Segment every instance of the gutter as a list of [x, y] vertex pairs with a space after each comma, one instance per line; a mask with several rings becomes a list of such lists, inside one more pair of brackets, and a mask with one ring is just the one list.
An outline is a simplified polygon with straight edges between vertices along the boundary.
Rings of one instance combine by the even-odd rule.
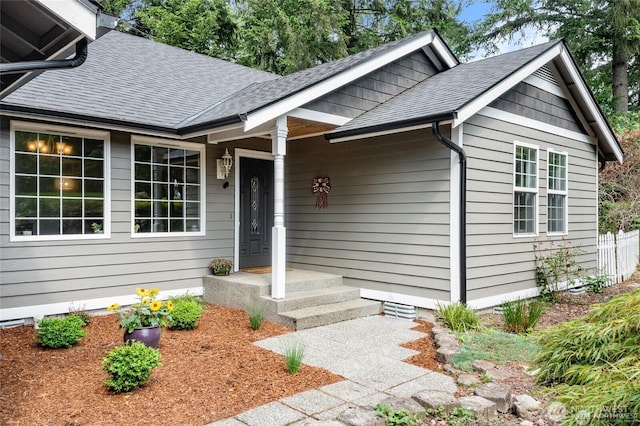
[[459, 222], [460, 234], [459, 245], [460, 267], [459, 273], [460, 279], [460, 300], [462, 304], [466, 305], [467, 301], [467, 272], [466, 249], [466, 174], [467, 164], [465, 151], [459, 146], [449, 139], [440, 133], [439, 125], [439, 121], [432, 121], [432, 131], [435, 138], [441, 143], [458, 155], [460, 166], [460, 196], [459, 200], [460, 206]]
[[4, 63], [0, 64], [0, 74], [11, 74], [34, 71], [57, 69], [64, 69], [78, 67], [84, 63], [88, 55], [88, 42], [86, 38], [83, 38], [75, 44], [75, 57], [63, 60], [37, 61], [27, 61], [11, 63]]

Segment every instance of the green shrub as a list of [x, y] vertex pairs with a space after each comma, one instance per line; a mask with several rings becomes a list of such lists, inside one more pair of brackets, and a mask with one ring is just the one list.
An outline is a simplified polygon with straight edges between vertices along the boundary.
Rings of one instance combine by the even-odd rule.
[[478, 314], [473, 310], [458, 302], [445, 305], [438, 304], [438, 310], [441, 317], [448, 327], [457, 332], [464, 332], [470, 330], [476, 330], [480, 328]]
[[[540, 384], [555, 385], [559, 401], [572, 408], [570, 415], [580, 414], [581, 408], [589, 413], [593, 424], [608, 424], [607, 411], [613, 407], [620, 416], [640, 414], [640, 358], [638, 354], [640, 350], [640, 289], [631, 293], [619, 296], [603, 304], [595, 305], [586, 316], [563, 323], [540, 332], [538, 338], [541, 348], [538, 352], [534, 362], [541, 368], [536, 378]], [[580, 418], [569, 417], [566, 424], [577, 424]]]
[[284, 351], [285, 364], [288, 372], [293, 375], [297, 373], [301, 365], [305, 350], [307, 346], [302, 342], [287, 342], [285, 346]]
[[132, 390], [149, 380], [153, 368], [161, 365], [160, 360], [160, 351], [154, 348], [149, 347], [137, 341], [133, 341], [128, 344], [116, 348], [110, 351], [102, 360], [103, 369], [111, 376], [104, 384], [116, 392], [127, 392]]
[[601, 293], [612, 281], [611, 276], [599, 272], [595, 274], [582, 279], [587, 286], [590, 293], [597, 294]]
[[387, 405], [377, 404], [374, 411], [380, 416], [384, 417], [387, 426], [418, 426], [422, 424], [424, 413], [414, 413], [408, 410], [392, 409]]
[[533, 300], [529, 302], [521, 299], [515, 301], [507, 302], [501, 305], [503, 318], [505, 322], [505, 329], [510, 332], [519, 333], [523, 333], [531, 331], [535, 326], [544, 311], [544, 303], [539, 300]]
[[88, 333], [83, 329], [84, 323], [82, 319], [75, 315], [71, 315], [63, 318], [46, 318], [38, 321], [38, 329], [36, 333], [36, 338], [42, 346], [50, 348], [68, 348], [74, 345]]
[[533, 245], [535, 253], [536, 267], [536, 283], [541, 295], [544, 300], [548, 300], [554, 302], [560, 301], [563, 287], [568, 288], [576, 279], [580, 278], [583, 272], [582, 265], [577, 261], [577, 257], [585, 253], [580, 247], [571, 247], [570, 243], [563, 239], [558, 246], [554, 241], [548, 242], [548, 246], [544, 247], [542, 242], [538, 242]]
[[262, 306], [257, 304], [252, 304], [248, 311], [249, 319], [252, 330], [258, 330], [264, 322], [265, 316], [264, 310]]
[[170, 299], [173, 304], [173, 309], [171, 312], [171, 318], [168, 322], [169, 328], [174, 329], [187, 330], [195, 328], [200, 317], [201, 317], [203, 310], [202, 304], [198, 298], [190, 295], [186, 295], [182, 296], [176, 297]]

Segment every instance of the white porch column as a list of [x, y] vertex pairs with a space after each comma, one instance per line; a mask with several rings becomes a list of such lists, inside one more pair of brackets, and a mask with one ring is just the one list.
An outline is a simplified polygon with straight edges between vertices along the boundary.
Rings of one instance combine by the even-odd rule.
[[272, 153], [274, 157], [274, 225], [272, 229], [272, 292], [271, 296], [275, 299], [281, 299], [285, 297], [286, 249], [286, 231], [284, 218], [285, 214], [284, 179], [284, 158], [286, 154], [286, 139], [288, 132], [287, 121], [286, 116], [282, 116], [277, 119], [277, 123], [272, 133]]

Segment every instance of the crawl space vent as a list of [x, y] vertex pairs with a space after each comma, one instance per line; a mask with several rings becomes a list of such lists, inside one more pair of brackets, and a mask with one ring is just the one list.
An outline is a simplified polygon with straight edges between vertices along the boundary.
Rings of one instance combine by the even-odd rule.
[[404, 305], [391, 302], [384, 302], [384, 314], [387, 316], [404, 319], [415, 319], [417, 316], [417, 311], [415, 306]]

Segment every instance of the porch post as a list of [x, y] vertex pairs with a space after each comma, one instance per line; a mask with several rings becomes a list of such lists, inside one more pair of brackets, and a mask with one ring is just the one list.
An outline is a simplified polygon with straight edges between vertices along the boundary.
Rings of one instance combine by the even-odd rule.
[[286, 139], [288, 132], [287, 121], [286, 116], [282, 116], [277, 119], [276, 127], [272, 131], [272, 153], [274, 156], [274, 225], [272, 229], [272, 292], [271, 296], [275, 299], [281, 299], [285, 297], [285, 277], [286, 269], [285, 265], [286, 255], [286, 231], [284, 218], [285, 212], [284, 183], [284, 157], [286, 154]]

